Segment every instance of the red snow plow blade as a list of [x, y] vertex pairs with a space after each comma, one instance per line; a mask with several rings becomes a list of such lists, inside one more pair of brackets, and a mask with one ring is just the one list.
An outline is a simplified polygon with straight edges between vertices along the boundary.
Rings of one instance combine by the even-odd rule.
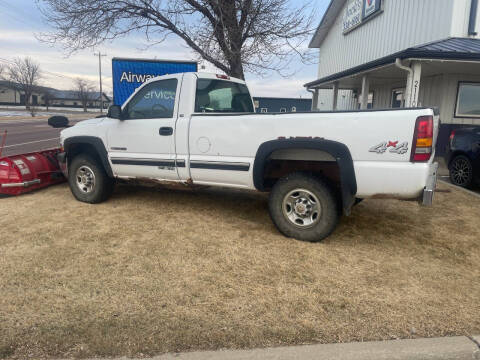
[[57, 158], [60, 149], [51, 149], [42, 151], [25, 154], [4, 157], [0, 157], [0, 195], [18, 195], [55, 184], [66, 181], [61, 171]]

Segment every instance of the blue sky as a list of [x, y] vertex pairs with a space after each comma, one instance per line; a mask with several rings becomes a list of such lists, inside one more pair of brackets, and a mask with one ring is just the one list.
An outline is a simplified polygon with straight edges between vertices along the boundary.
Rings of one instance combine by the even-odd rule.
[[[102, 75], [105, 92], [111, 92], [112, 88], [111, 71], [111, 57], [131, 57], [194, 60], [195, 56], [182, 41], [172, 35], [163, 43], [145, 50], [145, 38], [140, 34], [136, 34], [104, 44], [100, 48], [84, 50], [67, 57], [60, 45], [54, 46], [40, 42], [35, 38], [35, 34], [51, 30], [48, 25], [44, 23], [34, 0], [0, 0], [0, 63], [5, 64], [5, 60], [10, 60], [15, 57], [30, 56], [40, 64], [43, 71], [42, 85], [50, 86], [62, 89], [68, 89], [72, 87], [72, 80], [76, 77], [86, 78], [98, 83], [98, 58], [94, 57], [93, 52], [99, 50], [108, 55], [102, 59]], [[290, 78], [283, 78], [275, 73], [269, 73], [264, 78], [246, 73], [246, 79], [253, 95], [260, 96], [298, 96], [307, 97], [311, 95], [303, 89], [302, 84], [315, 79], [317, 72], [317, 65], [304, 65], [299, 60], [291, 64], [297, 73]], [[319, 22], [330, 0], [291, 0], [292, 7], [304, 4], [315, 4], [317, 18], [315, 25]], [[205, 62], [206, 70], [214, 72], [215, 68]]]

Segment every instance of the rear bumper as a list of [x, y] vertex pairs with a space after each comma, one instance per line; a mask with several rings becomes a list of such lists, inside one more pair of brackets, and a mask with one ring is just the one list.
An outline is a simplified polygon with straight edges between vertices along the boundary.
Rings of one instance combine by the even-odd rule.
[[423, 205], [428, 206], [432, 206], [437, 182], [438, 164], [437, 162], [433, 163], [432, 163], [429, 169], [429, 174], [428, 176], [426, 185], [423, 191], [422, 204]]
[[392, 162], [376, 161], [356, 161], [354, 163], [358, 190], [357, 191], [356, 197], [361, 198], [397, 199], [406, 200], [417, 200], [423, 198], [423, 193], [433, 172], [434, 164], [425, 162], [414, 163], [405, 161]]

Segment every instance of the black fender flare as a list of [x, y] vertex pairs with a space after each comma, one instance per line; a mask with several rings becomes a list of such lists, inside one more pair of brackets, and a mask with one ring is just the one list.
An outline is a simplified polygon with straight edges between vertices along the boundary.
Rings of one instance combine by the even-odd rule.
[[353, 162], [350, 151], [345, 144], [335, 141], [320, 138], [290, 139], [286, 138], [284, 139], [271, 140], [261, 144], [256, 154], [253, 170], [253, 180], [255, 188], [260, 191], [265, 191], [263, 180], [265, 165], [268, 158], [274, 151], [286, 149], [310, 149], [319, 150], [330, 154], [336, 161], [339, 167], [340, 177], [340, 185], [342, 200], [343, 210], [345, 214], [349, 215], [352, 205], [354, 204], [357, 191], [357, 185]]
[[114, 177], [112, 169], [110, 164], [108, 160], [108, 154], [102, 139], [92, 136], [76, 136], [65, 139], [64, 144], [64, 149], [68, 157], [68, 152], [72, 145], [87, 144], [92, 146], [95, 150], [100, 159], [105, 170], [108, 176], [113, 178]]

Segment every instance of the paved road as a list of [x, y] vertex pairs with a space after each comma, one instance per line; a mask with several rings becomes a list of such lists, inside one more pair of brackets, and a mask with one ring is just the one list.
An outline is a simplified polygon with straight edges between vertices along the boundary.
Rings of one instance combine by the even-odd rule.
[[[7, 135], [5, 145], [2, 152], [2, 156], [7, 156], [57, 147], [59, 146], [59, 134], [61, 130], [52, 128], [47, 124], [48, 117], [31, 118], [19, 116], [8, 118], [0, 118], [0, 147], [2, 143], [4, 131], [7, 130]], [[88, 114], [77, 114], [69, 116], [71, 125], [81, 120], [93, 117], [96, 115]]]

